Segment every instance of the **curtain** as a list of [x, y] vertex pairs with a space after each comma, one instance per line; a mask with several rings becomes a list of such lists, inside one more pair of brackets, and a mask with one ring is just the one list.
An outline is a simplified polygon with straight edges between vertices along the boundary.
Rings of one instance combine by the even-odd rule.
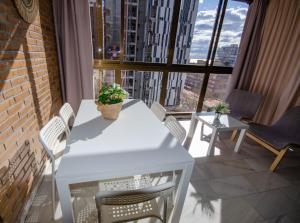
[[267, 12], [263, 28], [261, 43], [256, 65], [253, 73], [251, 76], [251, 81], [249, 87], [249, 91], [259, 92], [264, 96], [264, 100], [257, 113], [255, 119], [255, 121], [265, 124], [271, 124], [278, 120], [288, 108], [296, 105], [300, 105], [300, 0], [271, 0]]
[[88, 0], [53, 0], [53, 7], [56, 33], [58, 58], [59, 62], [62, 95], [64, 102], [69, 102], [75, 111], [76, 113], [82, 99], [93, 99], [93, 80], [92, 73], [93, 75], [92, 62], [93, 58], [92, 49], [92, 43], [90, 19]]
[[262, 32], [263, 23], [267, 8], [268, 0], [253, 0], [249, 7], [241, 39], [240, 45], [239, 54], [232, 73], [231, 80], [228, 91], [229, 93], [235, 88], [239, 89], [248, 90], [256, 62], [260, 46], [261, 30]]

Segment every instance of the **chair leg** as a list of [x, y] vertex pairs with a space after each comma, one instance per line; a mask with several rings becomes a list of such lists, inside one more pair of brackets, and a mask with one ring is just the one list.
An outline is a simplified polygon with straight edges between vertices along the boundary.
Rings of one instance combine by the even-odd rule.
[[163, 223], [167, 223], [167, 197], [164, 197], [163, 200], [164, 204], [163, 211]]
[[[172, 206], [174, 206], [175, 202], [176, 191], [174, 190], [172, 193], [172, 198], [171, 196], [172, 202]], [[176, 175], [175, 171], [173, 171], [172, 180], [176, 185]]]
[[55, 219], [55, 209], [56, 205], [55, 204], [56, 202], [55, 199], [56, 201], [55, 197], [56, 193], [55, 186], [55, 161], [52, 161], [52, 207], [53, 219]]
[[289, 148], [284, 148], [286, 149], [281, 150], [273, 162], [270, 168], [270, 171], [274, 172], [276, 169], [278, 165], [286, 153], [288, 149]]
[[234, 130], [231, 136], [231, 141], [235, 141], [235, 139], [237, 135], [238, 130]]

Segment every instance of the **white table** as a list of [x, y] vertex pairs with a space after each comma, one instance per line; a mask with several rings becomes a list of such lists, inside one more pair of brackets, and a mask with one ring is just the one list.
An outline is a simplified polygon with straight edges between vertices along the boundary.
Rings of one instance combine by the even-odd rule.
[[194, 160], [147, 107], [143, 102], [136, 100], [126, 100], [118, 119], [115, 121], [106, 120], [102, 118], [100, 112], [96, 110], [96, 104], [91, 100], [82, 100], [70, 137], [67, 142], [67, 147], [56, 174], [56, 180], [63, 217], [64, 222], [68, 223], [73, 221], [74, 218], [72, 209], [69, 185], [77, 183], [109, 179], [137, 175], [177, 170], [183, 170], [179, 183], [175, 200], [175, 205], [169, 222], [179, 222], [180, 217], [189, 182], [192, 172]]
[[248, 125], [234, 118], [229, 115], [222, 115], [218, 121], [215, 120], [215, 113], [211, 112], [201, 112], [199, 113], [193, 113], [191, 122], [187, 138], [191, 139], [193, 137], [196, 127], [198, 121], [202, 122], [201, 131], [201, 136], [203, 133], [204, 128], [204, 124], [208, 125], [212, 130], [212, 134], [210, 140], [209, 147], [207, 151], [207, 155], [211, 155], [212, 148], [213, 148], [219, 132], [224, 131], [241, 130], [240, 134], [235, 146], [234, 151], [238, 152], [241, 144], [245, 135], [246, 131], [249, 127]]

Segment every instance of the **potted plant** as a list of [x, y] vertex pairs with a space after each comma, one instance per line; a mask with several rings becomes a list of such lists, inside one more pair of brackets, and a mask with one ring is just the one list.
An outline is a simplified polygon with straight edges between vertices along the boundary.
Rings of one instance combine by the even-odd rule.
[[125, 99], [127, 95], [125, 91], [118, 85], [116, 84], [112, 84], [114, 85], [103, 85], [99, 92], [98, 102], [97, 104], [98, 110], [102, 112], [102, 117], [106, 119], [113, 120], [117, 119], [122, 107], [123, 100]]
[[220, 119], [218, 118], [220, 118], [222, 114], [226, 114], [230, 113], [229, 106], [230, 105], [224, 102], [221, 102], [217, 103], [214, 107], [213, 105], [212, 109], [215, 113], [215, 119], [218, 120]]

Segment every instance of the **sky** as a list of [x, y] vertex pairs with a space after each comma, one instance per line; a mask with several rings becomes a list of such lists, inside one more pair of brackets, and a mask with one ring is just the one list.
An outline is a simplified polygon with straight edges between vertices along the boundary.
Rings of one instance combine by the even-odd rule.
[[[198, 11], [194, 31], [191, 48], [190, 57], [192, 59], [205, 59], [207, 56], [208, 49], [210, 42], [216, 15], [217, 6], [219, 1], [217, 0], [199, 0]], [[219, 42], [219, 47], [228, 45], [233, 44], [239, 44], [241, 35], [243, 28], [248, 6], [246, 3], [237, 2], [232, 0], [229, 0], [228, 3]]]

